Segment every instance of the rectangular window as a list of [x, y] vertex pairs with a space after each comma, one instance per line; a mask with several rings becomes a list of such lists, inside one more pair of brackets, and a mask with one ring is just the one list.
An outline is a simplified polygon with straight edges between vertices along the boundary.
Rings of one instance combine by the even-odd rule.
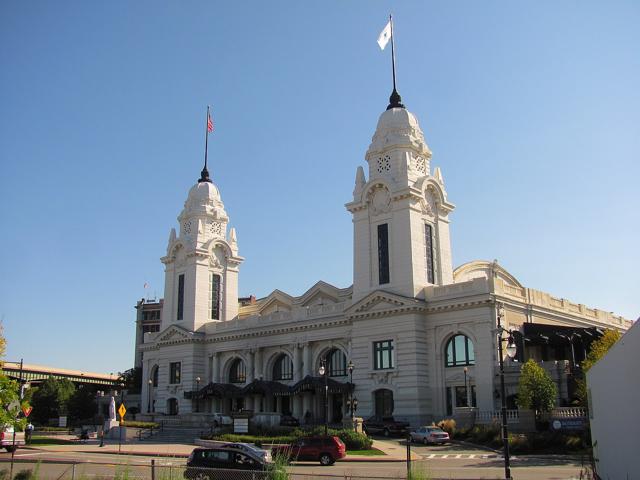
[[393, 340], [387, 340], [383, 341], [373, 342], [374, 366], [374, 370], [389, 369], [394, 368], [393, 359]]
[[390, 282], [389, 261], [389, 253], [388, 230], [388, 224], [382, 224], [377, 226], [378, 242], [378, 262], [379, 284], [386, 284]]
[[171, 364], [170, 362], [169, 383], [172, 384], [178, 384], [180, 383], [181, 371], [181, 363], [179, 362], [172, 362]]
[[220, 289], [221, 277], [218, 275], [214, 274], [212, 275], [211, 298], [211, 319], [216, 320], [220, 320]]
[[184, 311], [183, 313], [184, 305], [184, 274], [180, 274], [178, 278], [178, 287], [177, 310], [177, 320], [183, 320]]
[[426, 259], [426, 272], [427, 282], [431, 284], [435, 283], [434, 265], [433, 244], [433, 229], [431, 224], [425, 224], [425, 237]]

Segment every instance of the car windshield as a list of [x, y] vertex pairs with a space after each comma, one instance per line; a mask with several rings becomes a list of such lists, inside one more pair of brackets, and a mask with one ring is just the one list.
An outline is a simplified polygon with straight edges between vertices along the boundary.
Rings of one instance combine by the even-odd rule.
[[439, 428], [435, 428], [431, 427], [433, 428], [428, 428], [428, 431], [432, 433], [445, 433], [444, 431]]

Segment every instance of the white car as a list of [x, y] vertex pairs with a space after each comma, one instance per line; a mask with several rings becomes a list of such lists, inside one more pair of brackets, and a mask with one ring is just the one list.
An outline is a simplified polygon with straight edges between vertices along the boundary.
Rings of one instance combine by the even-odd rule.
[[432, 426], [422, 426], [414, 431], [410, 432], [412, 442], [421, 442], [425, 444], [448, 443], [450, 440], [449, 434], [438, 427]]

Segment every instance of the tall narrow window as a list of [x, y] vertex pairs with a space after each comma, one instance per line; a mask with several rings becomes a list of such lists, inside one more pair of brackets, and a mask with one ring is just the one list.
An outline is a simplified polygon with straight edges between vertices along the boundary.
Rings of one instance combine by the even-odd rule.
[[216, 320], [220, 320], [220, 289], [221, 277], [218, 275], [214, 274], [212, 275], [211, 300], [211, 319]]
[[181, 379], [181, 363], [179, 362], [172, 362], [171, 364], [170, 362], [169, 383], [172, 384], [176, 384], [180, 383]]
[[184, 300], [184, 274], [180, 274], [178, 278], [178, 287], [177, 310], [177, 320], [183, 320]]
[[393, 357], [393, 340], [387, 340], [383, 341], [373, 342], [374, 366], [374, 370], [389, 369], [394, 368]]
[[382, 224], [377, 226], [378, 240], [378, 262], [379, 284], [386, 284], [390, 282], [389, 267], [389, 253], [388, 230], [388, 224]]
[[425, 236], [426, 258], [426, 272], [427, 282], [431, 284], [435, 284], [434, 266], [433, 243], [433, 229], [431, 224], [425, 224]]

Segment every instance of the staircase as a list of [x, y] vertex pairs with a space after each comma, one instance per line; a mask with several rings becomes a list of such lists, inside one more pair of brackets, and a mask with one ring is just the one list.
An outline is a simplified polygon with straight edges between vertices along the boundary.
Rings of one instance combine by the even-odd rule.
[[140, 443], [159, 443], [195, 445], [194, 441], [204, 433], [204, 434], [208, 433], [208, 429], [202, 427], [171, 425], [164, 425], [162, 429], [154, 430], [153, 435], [141, 438]]

